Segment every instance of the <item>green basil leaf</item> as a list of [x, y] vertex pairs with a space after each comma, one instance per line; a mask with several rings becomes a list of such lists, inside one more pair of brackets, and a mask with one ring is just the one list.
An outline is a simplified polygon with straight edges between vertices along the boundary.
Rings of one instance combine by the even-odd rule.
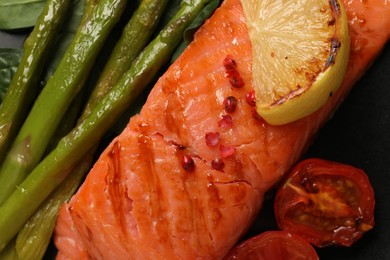
[[18, 49], [0, 49], [0, 103], [2, 101], [14, 74], [15, 74], [16, 71], [20, 61], [22, 54], [22, 50]]
[[46, 0], [0, 0], [0, 29], [8, 30], [26, 28], [34, 26], [35, 22], [42, 11], [45, 4]]

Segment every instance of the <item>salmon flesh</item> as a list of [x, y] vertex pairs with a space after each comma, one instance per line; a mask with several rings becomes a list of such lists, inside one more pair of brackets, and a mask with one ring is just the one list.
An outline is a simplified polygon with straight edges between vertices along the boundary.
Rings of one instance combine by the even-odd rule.
[[[140, 113], [131, 118], [126, 128], [102, 153], [81, 187], [69, 202], [61, 208], [55, 231], [55, 243], [58, 249], [57, 259], [221, 259], [245, 233], [259, 212], [266, 192], [273, 187], [305, 151], [319, 129], [335, 110], [384, 47], [390, 36], [390, 2], [383, 0], [344, 0], [349, 22], [351, 39], [351, 50], [347, 72], [341, 87], [321, 109], [308, 117], [286, 125], [270, 126], [254, 113], [252, 106], [247, 103], [246, 95], [253, 90], [252, 81], [252, 49], [240, 0], [225, 0], [212, 16], [198, 31], [193, 42], [156, 83]], [[234, 87], [228, 72], [232, 65], [238, 76], [240, 88]], [[235, 112], [228, 111], [233, 103], [226, 103], [226, 97], [234, 97], [236, 101]]]

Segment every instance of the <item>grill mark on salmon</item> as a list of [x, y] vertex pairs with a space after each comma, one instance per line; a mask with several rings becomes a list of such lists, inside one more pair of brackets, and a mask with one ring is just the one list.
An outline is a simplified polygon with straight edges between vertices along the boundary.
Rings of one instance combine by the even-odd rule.
[[[186, 50], [158, 81], [139, 115], [133, 117], [124, 131], [104, 151], [76, 195], [61, 210], [56, 228], [55, 243], [59, 250], [58, 259], [112, 259], [119, 258], [142, 259], [221, 259], [245, 232], [259, 211], [264, 195], [302, 154], [310, 143], [321, 125], [328, 119], [350, 90], [352, 86], [366, 70], [390, 37], [390, 5], [380, 0], [373, 0], [365, 4], [357, 0], [344, 0], [351, 30], [351, 53], [347, 73], [340, 89], [334, 93], [325, 106], [311, 116], [290, 124], [281, 126], [271, 126], [252, 116], [251, 107], [246, 103], [245, 96], [252, 89], [252, 60], [251, 47], [240, 0], [225, 0], [221, 6], [196, 34], [194, 40]], [[204, 137], [206, 132], [220, 132], [220, 144], [233, 147], [235, 153], [223, 159], [225, 164], [223, 171], [213, 169], [211, 161], [221, 156], [219, 147], [208, 147]], [[235, 59], [240, 77], [245, 83], [243, 87], [238, 89], [231, 86], [222, 62], [228, 54]], [[234, 124], [225, 128], [217, 126], [221, 116], [226, 115], [223, 103], [226, 96], [236, 96], [237, 108], [231, 115]], [[195, 162], [195, 170], [189, 173], [181, 166], [182, 155], [189, 155]], [[114, 174], [118, 184], [109, 196], [104, 195], [107, 188], [107, 174]], [[119, 148], [118, 158], [110, 158], [110, 152]], [[115, 207], [111, 205], [113, 196], [124, 196], [125, 200], [114, 198]], [[111, 172], [115, 167], [120, 173]]]

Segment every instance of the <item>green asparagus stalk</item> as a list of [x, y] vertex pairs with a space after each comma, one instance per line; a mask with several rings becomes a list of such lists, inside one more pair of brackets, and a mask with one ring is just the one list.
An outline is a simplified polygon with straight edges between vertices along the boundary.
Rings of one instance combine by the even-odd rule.
[[78, 119], [79, 116], [82, 110], [84, 98], [82, 94], [85, 94], [83, 93], [78, 93], [78, 94], [74, 99], [71, 104], [68, 108], [58, 127], [54, 133], [54, 134], [52, 138], [49, 142], [45, 153], [46, 154], [50, 153], [57, 145], [61, 138], [65, 136], [67, 134], [76, 126]]
[[[147, 43], [154, 27], [162, 13], [167, 0], [148, 0], [141, 3], [125, 28], [121, 38], [117, 43], [113, 53], [104, 69], [99, 81], [95, 88], [100, 91], [95, 91], [89, 99], [86, 107], [79, 121], [80, 123], [89, 115], [91, 111], [118, 80], [125, 71], [123, 68], [129, 68], [131, 63]], [[50, 241], [55, 224], [58, 210], [63, 203], [69, 200], [81, 183], [83, 177], [90, 168], [95, 149], [93, 148], [87, 154], [77, 165], [72, 172], [39, 208], [27, 222], [19, 232], [17, 236], [15, 249], [17, 254], [20, 259], [41, 259]], [[70, 118], [69, 122], [73, 118], [72, 114], [67, 113], [66, 118]], [[141, 38], [137, 36], [143, 34]]]
[[210, 0], [194, 0], [189, 2], [185, 1], [175, 17], [143, 51], [116, 85], [86, 119], [60, 141], [58, 145], [31, 173], [18, 187], [4, 203], [0, 208], [0, 251], [11, 240], [26, 221], [49, 194], [61, 183], [71, 171], [74, 166], [101, 138], [106, 131], [111, 127], [122, 112], [126, 109], [128, 104], [134, 99], [153, 78], [161, 67], [169, 60], [170, 56], [180, 41], [184, 30], [194, 18]]
[[[8, 243], [5, 249], [0, 252], [0, 260], [14, 260], [21, 259], [25, 260], [29, 259], [33, 260], [42, 258], [49, 244], [55, 224], [55, 221], [61, 204], [68, 200], [80, 185], [84, 177], [92, 165], [92, 157], [87, 155], [82, 162], [78, 164], [72, 172], [50, 196], [49, 198], [45, 200], [24, 225], [18, 233], [15, 239]], [[67, 112], [61, 123], [61, 127], [56, 131], [55, 135], [48, 148], [52, 150], [61, 138], [67, 134], [75, 125], [81, 108], [81, 97], [78, 95]]]
[[21, 61], [0, 107], [0, 164], [4, 160], [5, 156], [26, 116], [34, 100], [40, 89], [39, 82], [46, 59], [61, 25], [63, 21], [69, 5], [70, 0], [49, 0], [46, 4], [41, 14], [38, 18], [36, 25], [24, 44], [24, 52]]
[[128, 70], [131, 64], [148, 42], [159, 20], [168, 1], [169, 0], [143, 0], [140, 4], [125, 27], [120, 38], [116, 44], [100, 76], [88, 102], [84, 111], [84, 117], [89, 114], [93, 109], [117, 82], [124, 72]]
[[82, 86], [102, 46], [114, 25], [117, 23], [125, 7], [126, 0], [101, 0], [93, 10], [89, 18], [83, 21], [77, 31], [75, 37], [58, 66], [52, 77], [48, 81], [46, 85], [38, 97], [16, 138], [0, 170], [0, 206], [41, 159], [51, 138], [67, 108]]
[[62, 183], [25, 224], [23, 228], [18, 233], [15, 245], [16, 254], [19, 259], [28, 260], [42, 259], [50, 242], [53, 230], [55, 226], [59, 208], [64, 202], [69, 200], [72, 194], [76, 191], [83, 179], [87, 171], [89, 170], [92, 163], [92, 156], [87, 156], [83, 160], [73, 171], [71, 175]]
[[15, 239], [12, 239], [7, 245], [0, 253], [0, 259], [3, 260], [19, 260], [19, 259], [16, 252], [15, 247]]
[[[55, 220], [59, 209], [59, 205], [69, 198], [80, 185], [85, 175], [89, 170], [93, 160], [85, 157], [84, 161], [77, 166], [78, 168], [73, 171], [71, 176], [68, 176], [66, 180], [52, 193], [25, 224], [18, 234], [16, 238], [9, 242], [6, 248], [0, 252], [0, 260], [35, 259], [42, 259], [43, 256], [49, 244], [54, 227]], [[52, 150], [61, 138], [67, 134], [75, 125], [77, 121], [79, 113], [82, 107], [82, 100], [79, 94], [72, 103], [71, 107], [67, 110], [66, 115], [61, 122], [61, 127], [57, 129], [54, 137], [51, 141], [48, 148]]]

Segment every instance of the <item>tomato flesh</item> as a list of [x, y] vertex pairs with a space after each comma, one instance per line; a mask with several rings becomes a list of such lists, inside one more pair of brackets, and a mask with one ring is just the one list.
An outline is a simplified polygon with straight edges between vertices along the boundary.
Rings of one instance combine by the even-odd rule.
[[276, 218], [279, 228], [293, 232], [301, 236], [318, 247], [328, 246], [334, 244], [344, 246], [349, 246], [356, 242], [363, 234], [374, 226], [374, 192], [366, 174], [361, 170], [348, 165], [328, 161], [314, 158], [305, 160], [298, 164], [291, 172], [282, 186], [277, 192], [274, 205]]
[[257, 236], [250, 238], [234, 248], [225, 259], [230, 260], [234, 259], [239, 260], [241, 259], [246, 260], [284, 260], [288, 259], [303, 260], [318, 260], [319, 258], [314, 248], [306, 241], [294, 234], [284, 231], [267, 231]]

